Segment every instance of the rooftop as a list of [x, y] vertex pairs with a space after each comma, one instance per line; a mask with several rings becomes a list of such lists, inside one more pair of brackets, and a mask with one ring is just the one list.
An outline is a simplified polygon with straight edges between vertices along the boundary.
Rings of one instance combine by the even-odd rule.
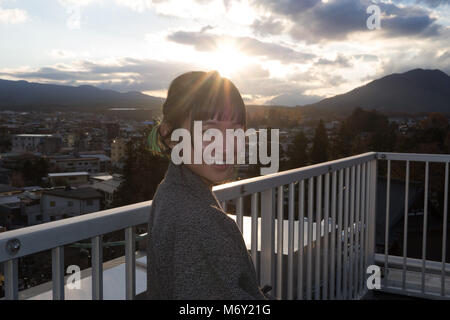
[[84, 188], [72, 189], [66, 189], [48, 190], [44, 191], [44, 194], [56, 196], [60, 197], [77, 199], [81, 200], [94, 199], [101, 198], [102, 196], [99, 192], [92, 188], [88, 187]]
[[82, 176], [80, 175], [87, 176], [85, 175], [89, 176], [89, 173], [84, 171], [80, 171], [82, 172], [71, 172], [53, 173], [48, 173], [48, 177], [59, 177], [76, 176]]

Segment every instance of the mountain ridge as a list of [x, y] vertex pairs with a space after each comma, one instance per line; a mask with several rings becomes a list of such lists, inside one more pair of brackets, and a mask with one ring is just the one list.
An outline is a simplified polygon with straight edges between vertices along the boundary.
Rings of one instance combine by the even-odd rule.
[[300, 107], [311, 109], [336, 111], [336, 109], [348, 111], [358, 107], [365, 109], [374, 109], [383, 112], [404, 112], [409, 113], [432, 112], [450, 112], [450, 76], [441, 70], [435, 69], [431, 70], [416, 68], [403, 73], [394, 73], [372, 81], [362, 86], [352, 89], [346, 93], [327, 98], [315, 103], [306, 105]]

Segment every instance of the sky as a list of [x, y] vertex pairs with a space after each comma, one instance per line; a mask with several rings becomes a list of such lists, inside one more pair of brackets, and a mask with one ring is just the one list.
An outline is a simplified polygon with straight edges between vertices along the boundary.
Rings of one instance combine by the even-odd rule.
[[[5, 79], [79, 86], [87, 84], [123, 92], [137, 91], [164, 98], [171, 80], [185, 72], [195, 70], [218, 70], [222, 76], [229, 78], [239, 89], [246, 103], [263, 104], [303, 105], [345, 92], [388, 74], [403, 72], [416, 68], [439, 69], [450, 75], [450, 0], [203, 0], [0, 0], [0, 78]], [[379, 28], [374, 28], [374, 11], [367, 10], [372, 4], [379, 8]]]

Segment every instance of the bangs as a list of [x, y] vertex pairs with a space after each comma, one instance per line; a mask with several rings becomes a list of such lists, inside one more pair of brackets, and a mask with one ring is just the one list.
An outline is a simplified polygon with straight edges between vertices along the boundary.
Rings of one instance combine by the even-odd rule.
[[210, 120], [225, 121], [231, 121], [244, 126], [246, 125], [246, 114], [244, 102], [238, 90], [231, 81], [225, 78], [221, 78], [218, 73], [214, 73], [206, 79], [197, 92], [195, 92], [192, 100], [190, 101], [191, 105], [191, 121], [199, 120], [204, 121]]

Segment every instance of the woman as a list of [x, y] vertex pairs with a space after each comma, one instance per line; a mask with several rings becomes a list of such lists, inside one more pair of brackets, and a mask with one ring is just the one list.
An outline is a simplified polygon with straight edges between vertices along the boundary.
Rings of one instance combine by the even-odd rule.
[[[254, 267], [241, 234], [234, 220], [226, 215], [212, 192], [212, 186], [230, 178], [233, 172], [233, 165], [223, 165], [191, 164], [184, 163], [176, 166], [171, 160], [166, 175], [158, 187], [153, 200], [149, 224], [149, 236], [147, 260], [148, 270], [147, 294], [149, 299], [267, 299], [258, 284]], [[203, 126], [202, 131], [212, 128], [220, 130], [224, 137], [227, 129], [245, 128], [246, 120], [245, 106], [238, 90], [230, 80], [221, 77], [217, 71], [209, 72], [188, 72], [177, 77], [171, 82], [166, 99], [163, 105], [163, 121], [155, 127], [149, 137], [152, 150], [170, 157], [171, 150], [177, 142], [171, 141], [171, 133], [178, 128], [184, 128], [192, 132], [194, 121], [202, 121]], [[224, 143], [224, 155], [227, 150]], [[204, 149], [209, 142], [202, 145]]]

